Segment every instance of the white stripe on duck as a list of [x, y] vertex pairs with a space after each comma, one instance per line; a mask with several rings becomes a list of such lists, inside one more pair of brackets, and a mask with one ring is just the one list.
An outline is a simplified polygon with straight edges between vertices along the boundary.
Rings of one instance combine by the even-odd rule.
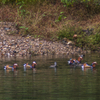
[[90, 65], [86, 63], [85, 63], [81, 66], [83, 71], [84, 70], [86, 69], [84, 68], [91, 68], [92, 69], [96, 67], [97, 63], [98, 62], [94, 62]]
[[4, 66], [4, 69], [7, 70], [12, 70], [12, 71], [18, 68], [18, 64], [16, 62], [13, 66], [9, 66], [9, 65]]

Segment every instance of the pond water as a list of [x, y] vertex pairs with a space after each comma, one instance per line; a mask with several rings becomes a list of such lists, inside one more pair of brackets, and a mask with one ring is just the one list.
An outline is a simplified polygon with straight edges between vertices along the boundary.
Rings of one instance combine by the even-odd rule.
[[[92, 70], [89, 70], [85, 72], [82, 71], [81, 68], [71, 68], [67, 63], [67, 62], [70, 57], [64, 56], [58, 56], [60, 57], [54, 56], [37, 56], [29, 58], [28, 57], [24, 58], [2, 58], [0, 61], [0, 66], [1, 64], [0, 71], [0, 100], [44, 100], [99, 100], [100, 98], [100, 61], [99, 63], [100, 58], [100, 54], [96, 54], [88, 54], [83, 57], [83, 61], [81, 62], [86, 62], [90, 65], [93, 61], [97, 61], [98, 65], [97, 65], [95, 70], [91, 71]], [[27, 62], [30, 64], [35, 60], [37, 63], [36, 69], [36, 73], [35, 74], [32, 70], [28, 70], [24, 71], [23, 66], [23, 64]], [[18, 70], [14, 71], [4, 71], [3, 66], [7, 65], [5, 64], [14, 65], [12, 64], [17, 63], [19, 64], [19, 66]], [[54, 64], [55, 60], [57, 63], [57, 72], [54, 71], [54, 69], [48, 67], [52, 64]], [[72, 57], [78, 58], [78, 56], [74, 56]]]

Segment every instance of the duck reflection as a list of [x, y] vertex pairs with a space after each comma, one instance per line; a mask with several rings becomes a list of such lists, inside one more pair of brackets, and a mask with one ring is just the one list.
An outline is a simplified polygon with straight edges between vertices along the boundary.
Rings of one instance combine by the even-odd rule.
[[13, 73], [14, 76], [17, 76], [18, 74], [18, 70], [17, 69], [11, 70], [6, 70], [5, 68], [4, 73], [6, 75], [10, 75], [8, 74]]

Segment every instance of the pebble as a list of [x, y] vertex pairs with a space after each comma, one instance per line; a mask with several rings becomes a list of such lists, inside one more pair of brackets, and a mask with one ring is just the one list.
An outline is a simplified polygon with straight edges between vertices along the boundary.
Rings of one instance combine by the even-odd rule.
[[7, 23], [1, 23], [4, 24], [6, 24], [6, 26], [4, 25], [4, 27], [1, 27], [0, 30], [0, 56], [26, 56], [30, 55], [28, 56], [33, 55], [57, 55], [61, 54], [63, 55], [78, 54], [78, 55], [81, 54], [86, 53], [86, 51], [83, 51], [79, 48], [74, 46], [69, 43], [65, 43], [64, 41], [64, 44], [60, 42], [55, 41], [55, 42], [43, 40], [41, 40], [38, 38], [34, 38], [29, 35], [26, 37], [17, 36], [9, 35], [8, 34], [9, 31], [14, 31], [14, 28], [16, 31], [14, 24], [10, 22], [9, 24], [9, 21], [7, 26]]

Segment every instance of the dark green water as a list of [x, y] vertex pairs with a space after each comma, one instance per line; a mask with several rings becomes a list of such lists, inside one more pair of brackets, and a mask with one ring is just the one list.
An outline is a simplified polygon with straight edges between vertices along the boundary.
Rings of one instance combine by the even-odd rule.
[[[97, 61], [98, 65], [96, 66], [96, 70], [92, 71], [90, 69], [85, 72], [82, 71], [81, 68], [77, 68], [75, 69], [68, 66], [67, 62], [69, 58], [67, 57], [62, 57], [48, 56], [50, 57], [44, 56], [39, 57], [37, 56], [30, 58], [15, 58], [17, 59], [11, 58], [4, 58], [0, 60], [0, 100], [43, 100], [99, 100], [100, 98], [100, 58], [100, 54], [89, 54], [84, 57], [82, 62], [86, 62], [90, 65], [93, 61]], [[25, 73], [23, 69], [23, 64], [27, 62], [30, 64], [35, 60], [37, 63], [37, 67], [36, 65], [37, 71], [35, 74], [32, 70], [27, 70]], [[7, 64], [12, 65], [14, 64], [12, 63], [18, 63], [19, 65], [19, 69], [16, 71], [5, 72], [3, 68], [3, 66]], [[54, 69], [49, 68], [50, 65], [54, 63], [54, 61], [56, 61], [58, 66], [57, 68], [57, 72], [55, 74]], [[77, 56], [74, 57], [77, 58]]]

